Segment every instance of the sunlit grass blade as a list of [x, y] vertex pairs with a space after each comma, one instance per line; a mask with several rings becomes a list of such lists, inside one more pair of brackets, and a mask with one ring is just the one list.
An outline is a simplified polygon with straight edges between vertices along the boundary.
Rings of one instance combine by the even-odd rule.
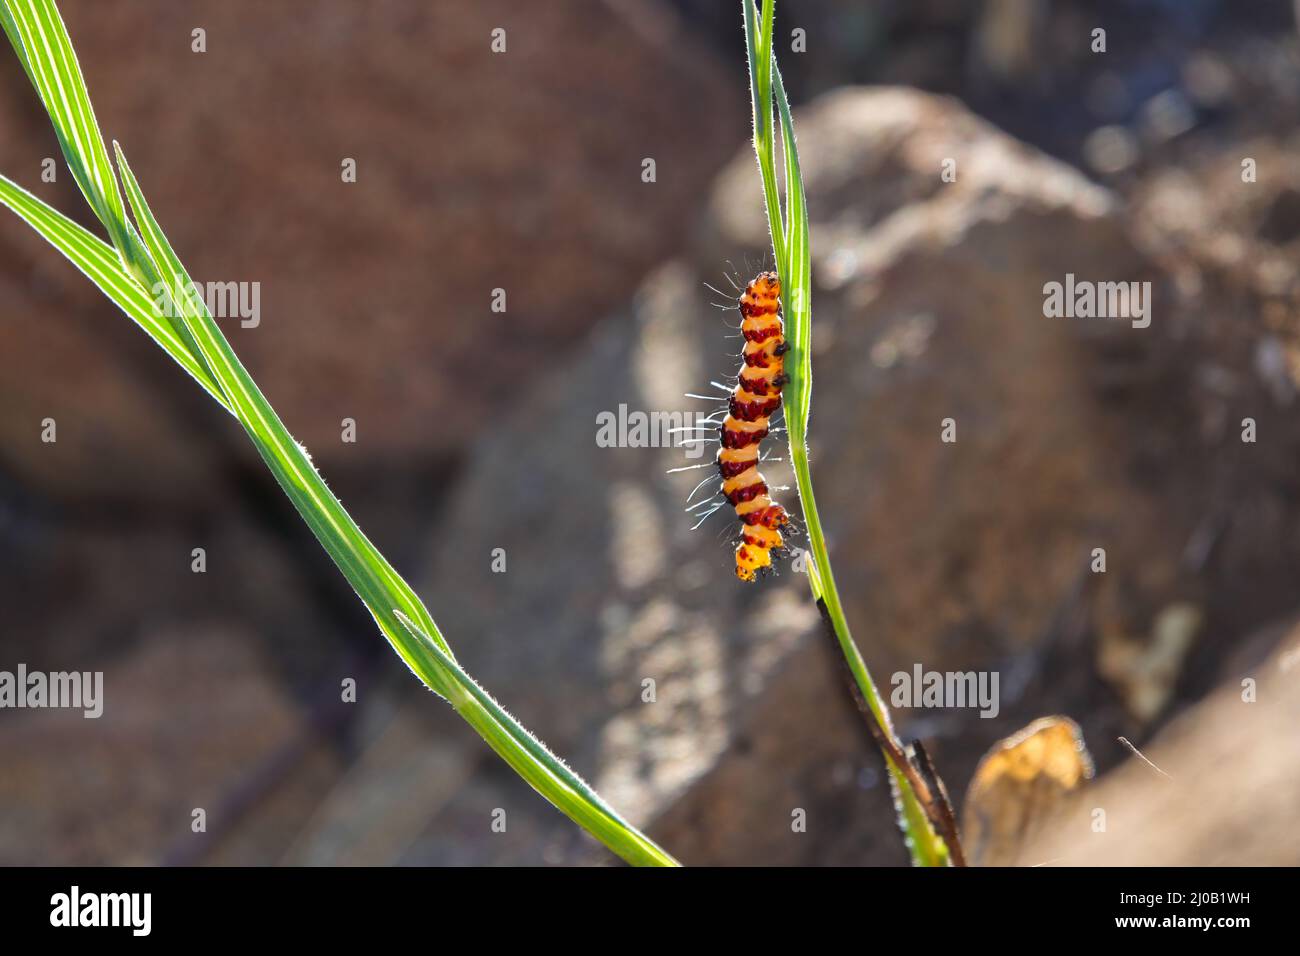
[[764, 6], [761, 30], [756, 19], [754, 5], [748, 0], [742, 0], [754, 112], [753, 123], [755, 150], [759, 166], [774, 253], [779, 273], [786, 256], [775, 164], [774, 133], [770, 91], [771, 49], [771, 32], [773, 25], [774, 7]]
[[[553, 803], [592, 834], [608, 844], [623, 840], [628, 833], [640, 835], [584, 781], [511, 716], [432, 639], [399, 611], [394, 611], [399, 619], [420, 642], [420, 646], [454, 682], [453, 702], [491, 747], [537, 790], [549, 796]], [[676, 865], [676, 861], [652, 841], [643, 838], [629, 845], [630, 854], [623, 858], [637, 865]], [[521, 747], [538, 759], [519, 760], [517, 747]], [[476, 707], [466, 707], [466, 699], [472, 699]]]
[[127, 246], [126, 225], [123, 203], [84, 83], [80, 82], [81, 71], [57, 7], [52, 3], [35, 0], [8, 0], [5, 24], [13, 43], [21, 42], [23, 64], [50, 116], [70, 170], [93, 210], [109, 231], [114, 246], [120, 250]]
[[39, 93], [39, 89], [24, 47], [20, 38], [17, 25], [7, 3], [0, 3], [0, 24], [29, 80]]
[[[424, 605], [347, 514], [236, 357], [201, 299], [185, 298], [186, 319], [194, 324], [196, 340], [266, 463], [310, 527], [361, 597], [394, 649], [421, 681], [445, 698], [518, 773], [561, 810], [629, 861], [640, 864], [672, 864], [672, 858], [615, 814], [580, 778], [503, 710], [464, 673]], [[124, 187], [146, 248], [164, 280], [188, 288], [189, 276], [161, 230], [120, 147], [114, 144]], [[396, 598], [398, 606], [381, 604], [385, 598]]]
[[[272, 473], [373, 614], [390, 641], [405, 643], [409, 636], [392, 612], [389, 595], [398, 595], [397, 606], [430, 633], [448, 653], [449, 649], [419, 599], [354, 523], [328, 488], [301, 445], [294, 440], [251, 377], [240, 363], [201, 298], [181, 295], [178, 300], [201, 352]], [[123, 181], [144, 242], [155, 266], [168, 284], [188, 289], [191, 280], [158, 225], [120, 148], [117, 153]], [[432, 688], [446, 696], [440, 683]]]
[[111, 247], [4, 179], [0, 199], [79, 267], [240, 421], [276, 480], [369, 610], [394, 651], [426, 686], [446, 699], [507, 763], [555, 806], [628, 862], [647, 865], [675, 865], [673, 858], [611, 810], [593, 790], [502, 709], [462, 671], [424, 604], [349, 516], [238, 359], [200, 296], [191, 294], [191, 279], [157, 222], [122, 151], [114, 144], [118, 167], [135, 224], [130, 221], [69, 39], [53, 0], [4, 0], [2, 25], [39, 92], [78, 184], [113, 241]]
[[123, 267], [119, 257], [112, 247], [5, 177], [0, 176], [0, 201], [30, 225], [96, 285], [194, 378], [212, 398], [229, 411], [224, 395], [206, 367], [195, 360], [187, 345], [180, 340], [172, 326], [158, 316], [156, 302]]
[[774, 90], [780, 114], [786, 187], [785, 218], [785, 260], [782, 273], [783, 287], [791, 290], [786, 305], [790, 337], [794, 345], [796, 362], [790, 363], [791, 379], [783, 393], [783, 405], [792, 440], [796, 437], [802, 442], [806, 434], [811, 398], [811, 249], [808, 213], [792, 118], [779, 68], [773, 63]]
[[122, 196], [98, 126], [73, 47], [56, 5], [50, 0], [5, 0], [4, 24], [12, 44], [49, 115], [67, 164], [89, 205], [104, 226], [123, 265], [166, 308], [156, 310], [161, 320], [171, 325], [175, 338], [185, 345], [197, 365], [206, 365], [172, 300], [173, 288], [159, 286], [159, 277], [124, 211]]

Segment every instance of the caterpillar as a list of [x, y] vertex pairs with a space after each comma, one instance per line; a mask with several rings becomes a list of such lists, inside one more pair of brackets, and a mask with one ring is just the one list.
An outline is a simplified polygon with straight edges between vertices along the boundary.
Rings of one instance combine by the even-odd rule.
[[789, 347], [785, 339], [780, 304], [781, 281], [774, 271], [760, 273], [748, 283], [739, 300], [744, 341], [743, 363], [728, 401], [728, 413], [719, 429], [720, 441], [717, 464], [722, 481], [721, 491], [741, 521], [741, 539], [735, 550], [735, 574], [741, 581], [754, 581], [759, 572], [772, 566], [772, 553], [784, 547], [781, 529], [790, 522], [786, 510], [770, 497], [768, 486], [758, 467], [760, 442], [769, 434], [769, 417], [780, 407], [782, 386], [788, 381], [783, 358]]

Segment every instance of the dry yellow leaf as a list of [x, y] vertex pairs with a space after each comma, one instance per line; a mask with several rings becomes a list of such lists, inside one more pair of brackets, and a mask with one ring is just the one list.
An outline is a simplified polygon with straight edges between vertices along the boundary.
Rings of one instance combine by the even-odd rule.
[[1040, 719], [996, 744], [981, 761], [967, 791], [963, 809], [963, 844], [971, 865], [1011, 865], [1017, 861], [1022, 847], [1068, 802], [1069, 797], [1094, 775], [1093, 764], [1077, 724], [1067, 717], [1054, 716]]

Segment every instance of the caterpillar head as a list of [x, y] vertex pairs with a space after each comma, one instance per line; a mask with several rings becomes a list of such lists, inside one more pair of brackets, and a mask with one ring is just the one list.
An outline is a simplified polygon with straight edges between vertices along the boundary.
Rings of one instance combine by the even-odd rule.
[[781, 286], [778, 274], [774, 271], [767, 271], [760, 274], [749, 282], [746, 291], [754, 295], [764, 297], [775, 297], [780, 295]]

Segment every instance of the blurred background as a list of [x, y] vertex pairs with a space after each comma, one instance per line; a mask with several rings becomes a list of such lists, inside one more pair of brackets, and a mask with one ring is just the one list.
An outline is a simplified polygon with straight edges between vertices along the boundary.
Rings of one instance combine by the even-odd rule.
[[[878, 684], [921, 668], [999, 674], [999, 716], [962, 709], [896, 710], [901, 735], [925, 740], [986, 862], [1298, 863], [1297, 564], [1300, 553], [1300, 161], [1300, 55], [1294, 10], [1284, 0], [782, 0], [777, 9], [777, 51], [794, 104], [815, 235], [813, 470], [848, 617]], [[469, 671], [619, 808], [688, 864], [905, 865], [883, 772], [797, 572], [748, 588], [733, 579], [725, 513], [690, 533], [682, 449], [597, 447], [597, 414], [697, 408], [681, 396], [733, 372], [735, 347], [713, 291], [762, 264], [767, 240], [753, 155], [740, 9], [717, 0], [570, 0], [548, 3], [64, 0], [61, 5], [106, 134], [121, 141], [158, 216], [196, 280], [261, 283], [261, 324], [224, 323], [235, 349], [361, 526], [421, 594]], [[0, 711], [0, 864], [586, 864], [614, 859], [527, 788], [401, 666], [232, 421], [68, 264], [8, 214], [0, 232], [0, 669], [104, 671], [105, 712]], [[41, 161], [60, 154], [46, 118], [8, 47], [0, 58], [0, 170], [84, 224], [90, 218], [66, 168], [44, 183]], [[1092, 782], [1037, 766], [965, 796], [982, 755], [1038, 717], [1073, 719], [1099, 772]], [[1066, 276], [1153, 283], [1152, 326], [1043, 317], [1043, 284]], [[1070, 800], [1109, 811], [1107, 830], [1064, 822]], [[1122, 735], [1168, 772], [1160, 776], [1131, 757]], [[940, 420], [952, 417], [958, 441], [940, 443]]]

